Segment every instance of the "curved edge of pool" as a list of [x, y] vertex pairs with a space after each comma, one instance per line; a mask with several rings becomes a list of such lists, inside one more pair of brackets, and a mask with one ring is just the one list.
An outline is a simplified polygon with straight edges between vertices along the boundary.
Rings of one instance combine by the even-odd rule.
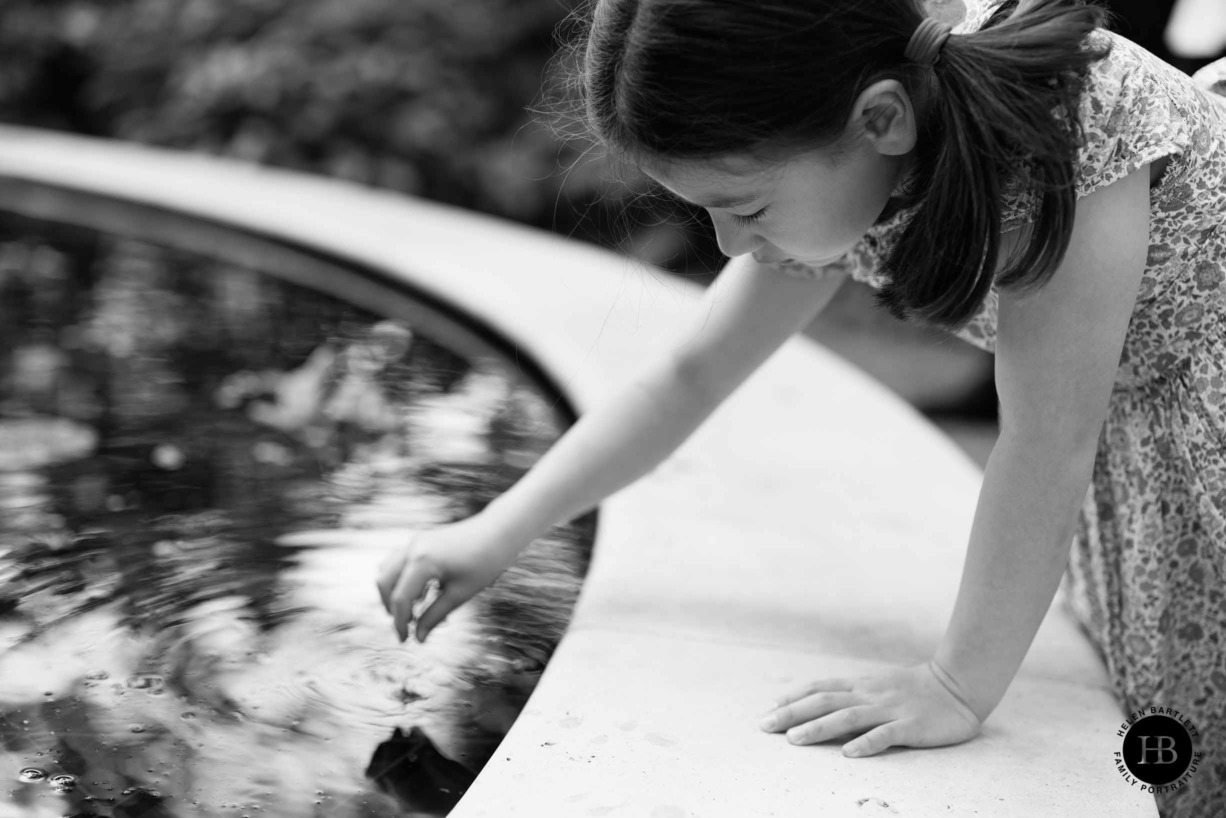
[[[601, 504], [594, 558], [571, 623], [533, 696], [494, 757], [452, 814], [456, 818], [571, 815], [650, 816], [842, 815], [1059, 814], [1157, 815], [1152, 800], [1115, 772], [1122, 714], [1110, 694], [1101, 664], [1058, 596], [1009, 692], [978, 738], [959, 746], [846, 760], [836, 742], [801, 749], [759, 730], [756, 721], [778, 694], [816, 678], [848, 675], [929, 658], [952, 611], [981, 474], [953, 444], [892, 393], [814, 343], [799, 336], [787, 344], [655, 472]], [[528, 354], [580, 413], [598, 404], [695, 321], [701, 289], [612, 253], [482, 216], [347, 183], [208, 157], [6, 126], [0, 128], [0, 176], [140, 204], [239, 228], [381, 269], [413, 289], [485, 324]]]

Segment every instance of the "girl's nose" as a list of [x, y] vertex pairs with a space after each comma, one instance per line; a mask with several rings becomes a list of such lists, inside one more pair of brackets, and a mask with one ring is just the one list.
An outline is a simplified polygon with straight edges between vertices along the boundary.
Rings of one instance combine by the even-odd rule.
[[712, 220], [716, 233], [717, 243], [721, 252], [726, 256], [733, 257], [750, 253], [756, 250], [765, 243], [763, 238], [756, 234], [754, 230], [743, 225], [738, 225], [730, 217], [721, 217], [712, 215]]

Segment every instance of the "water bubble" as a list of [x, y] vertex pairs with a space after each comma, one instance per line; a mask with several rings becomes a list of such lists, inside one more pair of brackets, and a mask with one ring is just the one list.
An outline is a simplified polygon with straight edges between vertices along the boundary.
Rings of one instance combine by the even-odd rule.
[[49, 782], [56, 791], [62, 793], [68, 792], [76, 787], [77, 781], [74, 776], [66, 774], [60, 774], [52, 777]]
[[145, 732], [145, 726], [140, 724], [131, 724], [129, 727], [130, 732], [135, 733], [141, 733]]
[[152, 552], [155, 556], [165, 558], [175, 555], [180, 550], [174, 541], [166, 540], [162, 540], [155, 543], [152, 547]]
[[36, 782], [41, 781], [46, 778], [47, 774], [45, 770], [35, 767], [28, 767], [20, 770], [18, 777], [22, 782]]
[[164, 680], [160, 675], [154, 674], [135, 674], [127, 679], [127, 687], [138, 690], [145, 690], [151, 693], [156, 693], [161, 692], [164, 687]]
[[198, 714], [194, 711], [189, 710], [182, 713], [180, 717], [184, 720], [192, 720], [198, 718]]
[[185, 464], [187, 458], [183, 450], [172, 444], [164, 443], [155, 447], [151, 454], [151, 461], [161, 469], [173, 471], [182, 468]]

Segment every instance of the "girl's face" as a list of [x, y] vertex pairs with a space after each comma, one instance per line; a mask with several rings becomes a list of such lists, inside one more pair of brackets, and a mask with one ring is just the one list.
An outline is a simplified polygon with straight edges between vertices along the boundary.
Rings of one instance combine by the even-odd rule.
[[644, 171], [673, 194], [710, 212], [721, 251], [729, 257], [750, 254], [764, 264], [792, 259], [816, 267], [834, 262], [851, 248], [876, 221], [903, 177], [907, 161], [905, 156], [882, 154], [869, 140], [860, 140], [850, 149], [837, 152], [827, 149], [801, 154], [783, 162], [768, 162], [735, 155], [715, 162], [681, 162], [645, 167]]

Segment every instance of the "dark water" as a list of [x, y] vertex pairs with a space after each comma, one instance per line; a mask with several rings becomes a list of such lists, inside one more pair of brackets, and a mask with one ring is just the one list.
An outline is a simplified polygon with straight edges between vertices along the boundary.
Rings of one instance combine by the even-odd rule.
[[468, 516], [514, 482], [559, 435], [568, 420], [504, 358], [463, 356], [401, 319], [370, 313], [258, 271], [151, 244], [0, 214], [0, 816], [374, 816], [446, 814], [517, 715], [564, 628], [587, 564], [591, 519], [560, 528], [538, 542], [492, 588], [452, 616], [425, 645], [399, 644], [374, 586], [375, 567], [410, 531]]

